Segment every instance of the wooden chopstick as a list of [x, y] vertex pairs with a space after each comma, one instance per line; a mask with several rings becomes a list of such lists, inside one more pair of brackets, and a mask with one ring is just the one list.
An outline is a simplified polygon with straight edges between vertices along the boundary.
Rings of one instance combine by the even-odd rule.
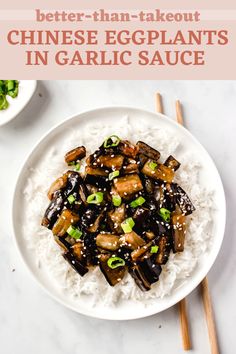
[[184, 125], [182, 110], [180, 101], [178, 99], [176, 102], [175, 108], [176, 106], [176, 119], [179, 124]]
[[[203, 305], [204, 305], [205, 315], [207, 323], [208, 329], [208, 333], [211, 349], [211, 353], [214, 354], [219, 354], [219, 351], [218, 342], [215, 323], [214, 318], [212, 305], [211, 300], [208, 283], [207, 277], [206, 277], [202, 280], [201, 285], [201, 289]], [[181, 107], [181, 103], [178, 99], [176, 102], [176, 119], [179, 124], [183, 125], [183, 116]], [[182, 310], [182, 306], [180, 301], [180, 319], [183, 315]], [[183, 329], [184, 329], [182, 324], [182, 335], [183, 333]], [[184, 301], [185, 299], [181, 300]]]
[[[186, 352], [187, 351], [191, 349], [191, 343], [189, 331], [188, 318], [186, 308], [186, 300], [184, 297], [179, 303], [179, 311], [181, 328], [182, 338], [183, 348]], [[176, 109], [176, 119], [179, 124], [183, 125], [183, 116], [182, 111], [181, 104], [179, 100], [177, 100], [175, 105]]]
[[[190, 338], [188, 320], [186, 308], [186, 301], [187, 300], [183, 299], [179, 302], [179, 310], [181, 329], [182, 337], [183, 349], [186, 351], [191, 349], [191, 342]], [[164, 112], [163, 108], [162, 97], [160, 93], [156, 93], [156, 111], [163, 114]], [[182, 113], [181, 106], [179, 101], [176, 101], [176, 116], [178, 123], [183, 124], [183, 118]]]
[[[218, 342], [213, 312], [211, 300], [208, 283], [207, 277], [206, 277], [202, 280], [201, 285], [202, 295], [202, 299], [204, 307], [206, 320], [207, 322], [209, 339], [211, 348], [211, 353], [214, 354], [219, 354]], [[179, 124], [183, 125], [183, 116], [181, 107], [181, 103], [178, 99], [176, 102], [176, 119]], [[182, 305], [180, 305], [180, 318], [184, 315], [181, 313], [182, 309]], [[182, 327], [182, 335], [183, 333], [183, 325]], [[182, 300], [183, 301], [186, 299]]]
[[162, 113], [163, 114], [164, 110], [163, 112], [163, 108], [162, 97], [160, 93], [156, 93], [156, 110], [158, 113]]
[[207, 277], [205, 277], [202, 281], [201, 283], [202, 297], [205, 313], [208, 329], [208, 334], [210, 343], [211, 351], [212, 354], [219, 354], [218, 340], [217, 337], [216, 328], [214, 318], [213, 311], [210, 294]]

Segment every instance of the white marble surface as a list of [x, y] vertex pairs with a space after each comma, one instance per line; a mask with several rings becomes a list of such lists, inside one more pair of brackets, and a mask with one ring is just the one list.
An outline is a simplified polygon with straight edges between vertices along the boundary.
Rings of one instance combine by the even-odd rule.
[[[33, 280], [22, 262], [14, 244], [11, 225], [11, 206], [13, 190], [20, 167], [28, 153], [40, 137], [55, 124], [78, 112], [106, 105], [130, 105], [154, 111], [154, 93], [159, 90], [164, 96], [165, 112], [174, 117], [174, 101], [177, 97], [183, 102], [187, 126], [211, 154], [221, 174], [227, 198], [227, 224], [224, 242], [217, 260], [209, 274], [209, 278], [219, 337], [221, 353], [228, 354], [236, 353], [234, 345], [236, 313], [235, 299], [236, 295], [236, 280], [235, 276], [236, 262], [235, 220], [236, 198], [235, 178], [236, 174], [235, 152], [236, 148], [236, 81], [84, 81], [46, 81], [38, 83], [37, 91], [29, 105], [16, 119], [0, 129], [0, 193], [1, 197], [0, 210], [0, 237], [1, 241], [0, 254], [0, 351], [4, 354], [61, 354], [94, 353], [99, 354], [150, 353], [177, 354], [182, 353], [177, 307], [146, 319], [126, 322], [111, 322], [88, 318], [70, 311], [53, 301]], [[188, 303], [194, 353], [206, 354], [210, 352], [206, 325], [199, 290], [197, 288], [188, 298]]]

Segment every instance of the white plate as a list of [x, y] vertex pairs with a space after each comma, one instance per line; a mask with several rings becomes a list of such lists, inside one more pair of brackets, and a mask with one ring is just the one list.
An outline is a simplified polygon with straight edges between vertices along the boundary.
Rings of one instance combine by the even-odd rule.
[[8, 96], [7, 95], [7, 99], [9, 103], [9, 107], [5, 110], [0, 110], [0, 126], [1, 126], [7, 123], [16, 117], [24, 108], [28, 103], [32, 97], [36, 89], [37, 81], [33, 80], [20, 80], [19, 83], [19, 92], [17, 97], [13, 99], [12, 97]]
[[[35, 147], [27, 159], [20, 173], [16, 187], [14, 196], [13, 209], [13, 221], [16, 243], [24, 260], [34, 277], [51, 296], [58, 301], [68, 307], [80, 313], [91, 316], [106, 319], [124, 320], [145, 317], [162, 311], [175, 304], [190, 293], [201, 281], [207, 274], [214, 262], [218, 253], [223, 239], [225, 223], [225, 198], [222, 183], [216, 168], [212, 160], [206, 151], [196, 139], [184, 128], [166, 116], [128, 107], [109, 107], [86, 112], [73, 117], [52, 129]], [[189, 150], [197, 154], [200, 163], [202, 167], [200, 174], [200, 181], [203, 186], [210, 185], [214, 193], [214, 202], [216, 209], [213, 213], [213, 240], [209, 255], [202, 260], [188, 279], [170, 295], [166, 296], [162, 299], [157, 299], [146, 306], [140, 302], [129, 300], [123, 301], [116, 306], [109, 307], [104, 305], [92, 306], [90, 302], [84, 297], [80, 300], [76, 300], [65, 295], [61, 289], [53, 283], [47, 271], [43, 268], [38, 269], [35, 260], [27, 246], [27, 242], [24, 238], [22, 227], [23, 223], [27, 225], [27, 218], [24, 217], [23, 191], [25, 187], [27, 178], [29, 175], [29, 168], [37, 166], [37, 162], [48, 148], [54, 146], [59, 146], [65, 137], [65, 132], [74, 129], [81, 129], [89, 120], [90, 124], [99, 122], [106, 124], [113, 120], [115, 130], [115, 122], [120, 120], [124, 115], [128, 115], [131, 120], [147, 119], [154, 126], [166, 129], [175, 134], [181, 142], [182, 147], [185, 151]]]

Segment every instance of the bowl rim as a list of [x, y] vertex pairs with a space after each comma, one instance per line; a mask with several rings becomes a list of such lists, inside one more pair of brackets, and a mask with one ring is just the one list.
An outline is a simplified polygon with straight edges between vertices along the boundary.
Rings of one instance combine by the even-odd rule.
[[[26, 100], [23, 106], [19, 108], [17, 112], [15, 112], [11, 117], [11, 115], [3, 121], [0, 121], [0, 127], [5, 125], [17, 117], [25, 108], [29, 103], [33, 96], [36, 90], [37, 86], [37, 80], [17, 80], [20, 82], [25, 81], [23, 82], [30, 81], [32, 84], [32, 89], [30, 93], [30, 95], [28, 95]], [[14, 104], [14, 103], [15, 102], [11, 103]]]

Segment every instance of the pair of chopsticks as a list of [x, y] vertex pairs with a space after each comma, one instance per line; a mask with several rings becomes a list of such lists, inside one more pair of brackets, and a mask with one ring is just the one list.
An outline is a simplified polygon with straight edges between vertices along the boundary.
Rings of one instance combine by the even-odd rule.
[[[217, 336], [211, 300], [209, 289], [208, 281], [206, 277], [201, 281], [201, 294], [204, 307], [206, 320], [207, 322], [208, 332], [211, 350], [211, 354], [219, 354], [219, 352]], [[188, 318], [187, 314], [186, 301], [186, 297], [178, 303], [182, 338], [183, 348], [186, 352], [192, 348], [190, 336]], [[176, 119], [179, 124], [184, 125], [184, 123], [182, 111], [181, 104], [178, 99], [175, 104], [176, 114]], [[156, 112], [164, 114], [162, 99], [160, 93], [156, 93]]]

